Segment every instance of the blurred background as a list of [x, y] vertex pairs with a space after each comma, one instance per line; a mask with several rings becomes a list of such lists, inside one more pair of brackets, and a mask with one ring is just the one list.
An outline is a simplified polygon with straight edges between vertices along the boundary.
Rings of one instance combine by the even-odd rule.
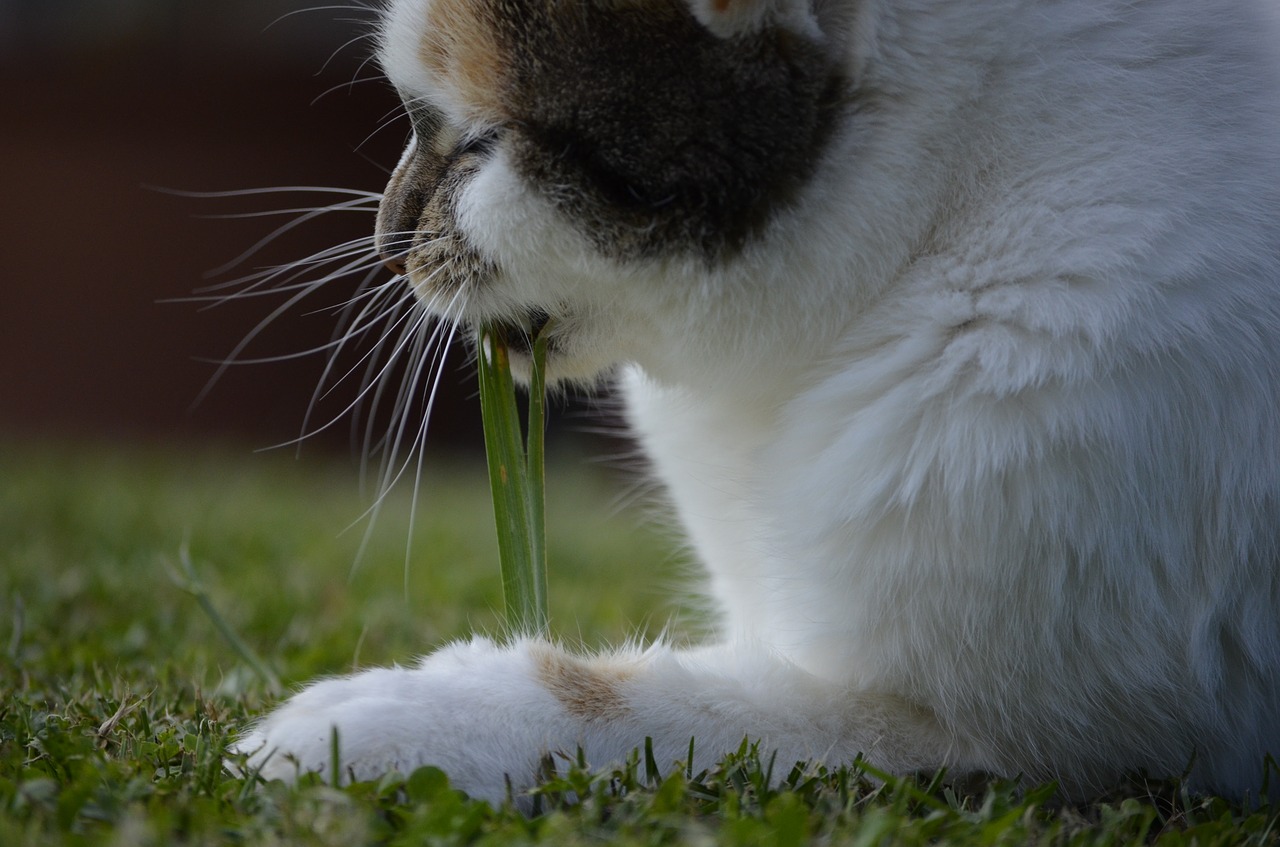
[[[327, 345], [359, 278], [331, 282], [263, 327], [243, 355], [280, 361], [231, 367], [205, 392], [217, 364], [288, 298], [280, 295], [209, 306], [189, 299], [203, 289], [373, 234], [374, 212], [327, 214], [290, 230], [233, 269], [209, 276], [298, 214], [243, 217], [348, 199], [317, 194], [215, 194], [284, 186], [322, 186], [380, 193], [409, 131], [396, 97], [371, 63], [372, 0], [0, 0], [0, 555], [0, 691], [10, 656], [55, 656], [100, 645], [113, 664], [135, 655], [145, 681], [170, 660], [182, 666], [177, 678], [223, 685], [239, 665], [186, 591], [185, 554], [233, 626], [293, 677], [400, 658], [471, 630], [497, 632], [502, 601], [474, 375], [466, 345], [456, 343], [439, 384], [419, 487], [412, 462], [394, 487], [364, 473], [363, 422], [343, 413], [357, 396], [367, 347], [346, 351], [333, 373], [353, 372], [307, 412], [327, 364], [326, 355], [294, 355]], [[669, 544], [642, 530], [624, 498], [641, 491], [594, 459], [624, 455], [629, 446], [583, 432], [600, 424], [582, 414], [584, 401], [553, 413], [549, 428], [548, 518], [553, 614], [560, 632], [590, 641], [633, 636], [671, 578]], [[266, 449], [297, 439], [304, 428], [322, 430], [294, 448]], [[368, 468], [375, 475], [386, 455], [373, 451]], [[386, 432], [386, 404], [372, 431]]]
[[[212, 307], [181, 301], [203, 287], [372, 233], [373, 213], [331, 213], [285, 234], [233, 271], [206, 278], [290, 217], [221, 217], [330, 202], [321, 195], [191, 196], [182, 192], [222, 192], [278, 186], [321, 186], [380, 191], [408, 133], [393, 93], [370, 61], [374, 11], [361, 5], [327, 5], [314, 0], [0, 0], [0, 85], [4, 106], [0, 136], [0, 286], [0, 439], [57, 438], [271, 445], [297, 437], [326, 361], [322, 355], [231, 368], [202, 396], [216, 366], [284, 297], [253, 299]], [[354, 281], [334, 284], [269, 324], [246, 352], [253, 357], [285, 356], [326, 344], [337, 322], [332, 309], [352, 294]], [[429, 435], [432, 446], [469, 450], [479, 444], [478, 405], [464, 347], [454, 347]], [[352, 428], [345, 420], [310, 439], [306, 450], [351, 450]], [[358, 378], [326, 396], [311, 423], [327, 421], [355, 398]], [[359, 363], [359, 350], [340, 369]]]

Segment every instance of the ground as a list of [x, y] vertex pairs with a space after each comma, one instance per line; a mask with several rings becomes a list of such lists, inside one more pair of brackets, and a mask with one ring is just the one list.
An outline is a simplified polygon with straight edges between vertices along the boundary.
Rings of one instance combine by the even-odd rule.
[[[361, 554], [370, 495], [361, 493], [356, 464], [342, 457], [253, 453], [237, 448], [195, 450], [2, 442], [0, 451], [0, 845], [138, 844], [774, 844], [1280, 843], [1280, 809], [1237, 809], [1217, 799], [1188, 797], [1177, 784], [1135, 782], [1125, 792], [1082, 808], [1055, 803], [1051, 786], [1025, 791], [1002, 783], [953, 785], [942, 779], [879, 781], [874, 769], [821, 770], [759, 760], [747, 747], [710, 772], [691, 773], [638, 751], [631, 766], [603, 774], [572, 766], [534, 798], [535, 816], [473, 802], [448, 787], [446, 776], [432, 769], [340, 789], [320, 775], [295, 786], [255, 785], [224, 768], [225, 747], [233, 734], [292, 687], [315, 675], [395, 662], [472, 631], [499, 634], [501, 597], [486, 476], [481, 459], [430, 457], [416, 511], [408, 487], [390, 495]], [[641, 528], [634, 510], [615, 506], [622, 481], [574, 457], [559, 456], [548, 469], [551, 619], [554, 631], [568, 642], [592, 646], [667, 627], [679, 638], [696, 630], [690, 612], [665, 604], [664, 595], [680, 578], [679, 557], [667, 540]]]

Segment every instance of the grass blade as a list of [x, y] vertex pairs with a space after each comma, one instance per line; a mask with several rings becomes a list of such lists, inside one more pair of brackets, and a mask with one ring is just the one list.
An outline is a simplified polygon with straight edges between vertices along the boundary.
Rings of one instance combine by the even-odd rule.
[[526, 473], [528, 496], [530, 551], [533, 570], [531, 575], [543, 628], [548, 620], [545, 496], [545, 365], [547, 346], [547, 334], [545, 330], [533, 341], [527, 428]]
[[271, 694], [278, 695], [284, 690], [278, 677], [246, 642], [242, 639], [216, 608], [208, 592], [198, 578], [188, 550], [185, 544], [179, 549], [180, 574], [175, 574], [175, 580], [180, 587], [192, 595], [206, 615], [229, 645], [266, 685]]
[[542, 338], [535, 345], [528, 448], [522, 435], [508, 350], [501, 334], [487, 327], [481, 331], [479, 363], [480, 394], [486, 452], [498, 539], [505, 609], [509, 628], [518, 635], [545, 632], [547, 624], [543, 454], [542, 385], [546, 343]]

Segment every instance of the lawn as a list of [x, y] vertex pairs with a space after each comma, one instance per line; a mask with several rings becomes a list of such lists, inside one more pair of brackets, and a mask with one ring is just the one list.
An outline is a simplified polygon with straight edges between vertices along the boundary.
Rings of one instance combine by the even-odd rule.
[[[1008, 785], [871, 779], [874, 770], [805, 768], [757, 759], [747, 747], [710, 772], [692, 773], [639, 752], [629, 765], [598, 775], [583, 767], [549, 781], [537, 799], [543, 813], [531, 818], [466, 799], [434, 769], [338, 789], [316, 778], [294, 787], [249, 784], [223, 769], [224, 747], [239, 729], [278, 698], [271, 677], [287, 689], [317, 674], [404, 660], [452, 637], [500, 631], [501, 596], [486, 474], [480, 458], [430, 457], [416, 511], [407, 487], [387, 498], [366, 541], [363, 516], [370, 504], [351, 461], [316, 455], [255, 454], [236, 449], [131, 448], [0, 442], [0, 845], [132, 844], [776, 844], [1279, 843], [1280, 812], [1239, 810], [1215, 799], [1189, 797], [1175, 784], [1142, 785], [1089, 807], [1063, 807], [1047, 788], [1019, 792]], [[594, 645], [672, 626], [676, 633], [692, 632], [686, 612], [663, 599], [681, 573], [672, 545], [642, 528], [635, 512], [615, 508], [622, 481], [573, 457], [558, 457], [547, 470], [552, 630], [571, 643]], [[218, 624], [243, 641], [248, 652], [237, 652]]]

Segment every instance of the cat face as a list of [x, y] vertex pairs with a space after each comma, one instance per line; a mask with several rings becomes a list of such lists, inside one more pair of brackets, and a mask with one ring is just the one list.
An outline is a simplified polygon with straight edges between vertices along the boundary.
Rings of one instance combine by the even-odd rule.
[[638, 287], [662, 296], [652, 277], [713, 274], [755, 243], [810, 179], [851, 97], [842, 69], [809, 11], [777, 3], [716, 0], [691, 6], [683, 0], [394, 0], [387, 12], [379, 59], [412, 118], [413, 136], [388, 185], [378, 216], [378, 249], [392, 268], [405, 274], [427, 307], [451, 319], [500, 322], [512, 328], [512, 340], [552, 318], [552, 376], [583, 378], [624, 358], [654, 305], [641, 303]]

